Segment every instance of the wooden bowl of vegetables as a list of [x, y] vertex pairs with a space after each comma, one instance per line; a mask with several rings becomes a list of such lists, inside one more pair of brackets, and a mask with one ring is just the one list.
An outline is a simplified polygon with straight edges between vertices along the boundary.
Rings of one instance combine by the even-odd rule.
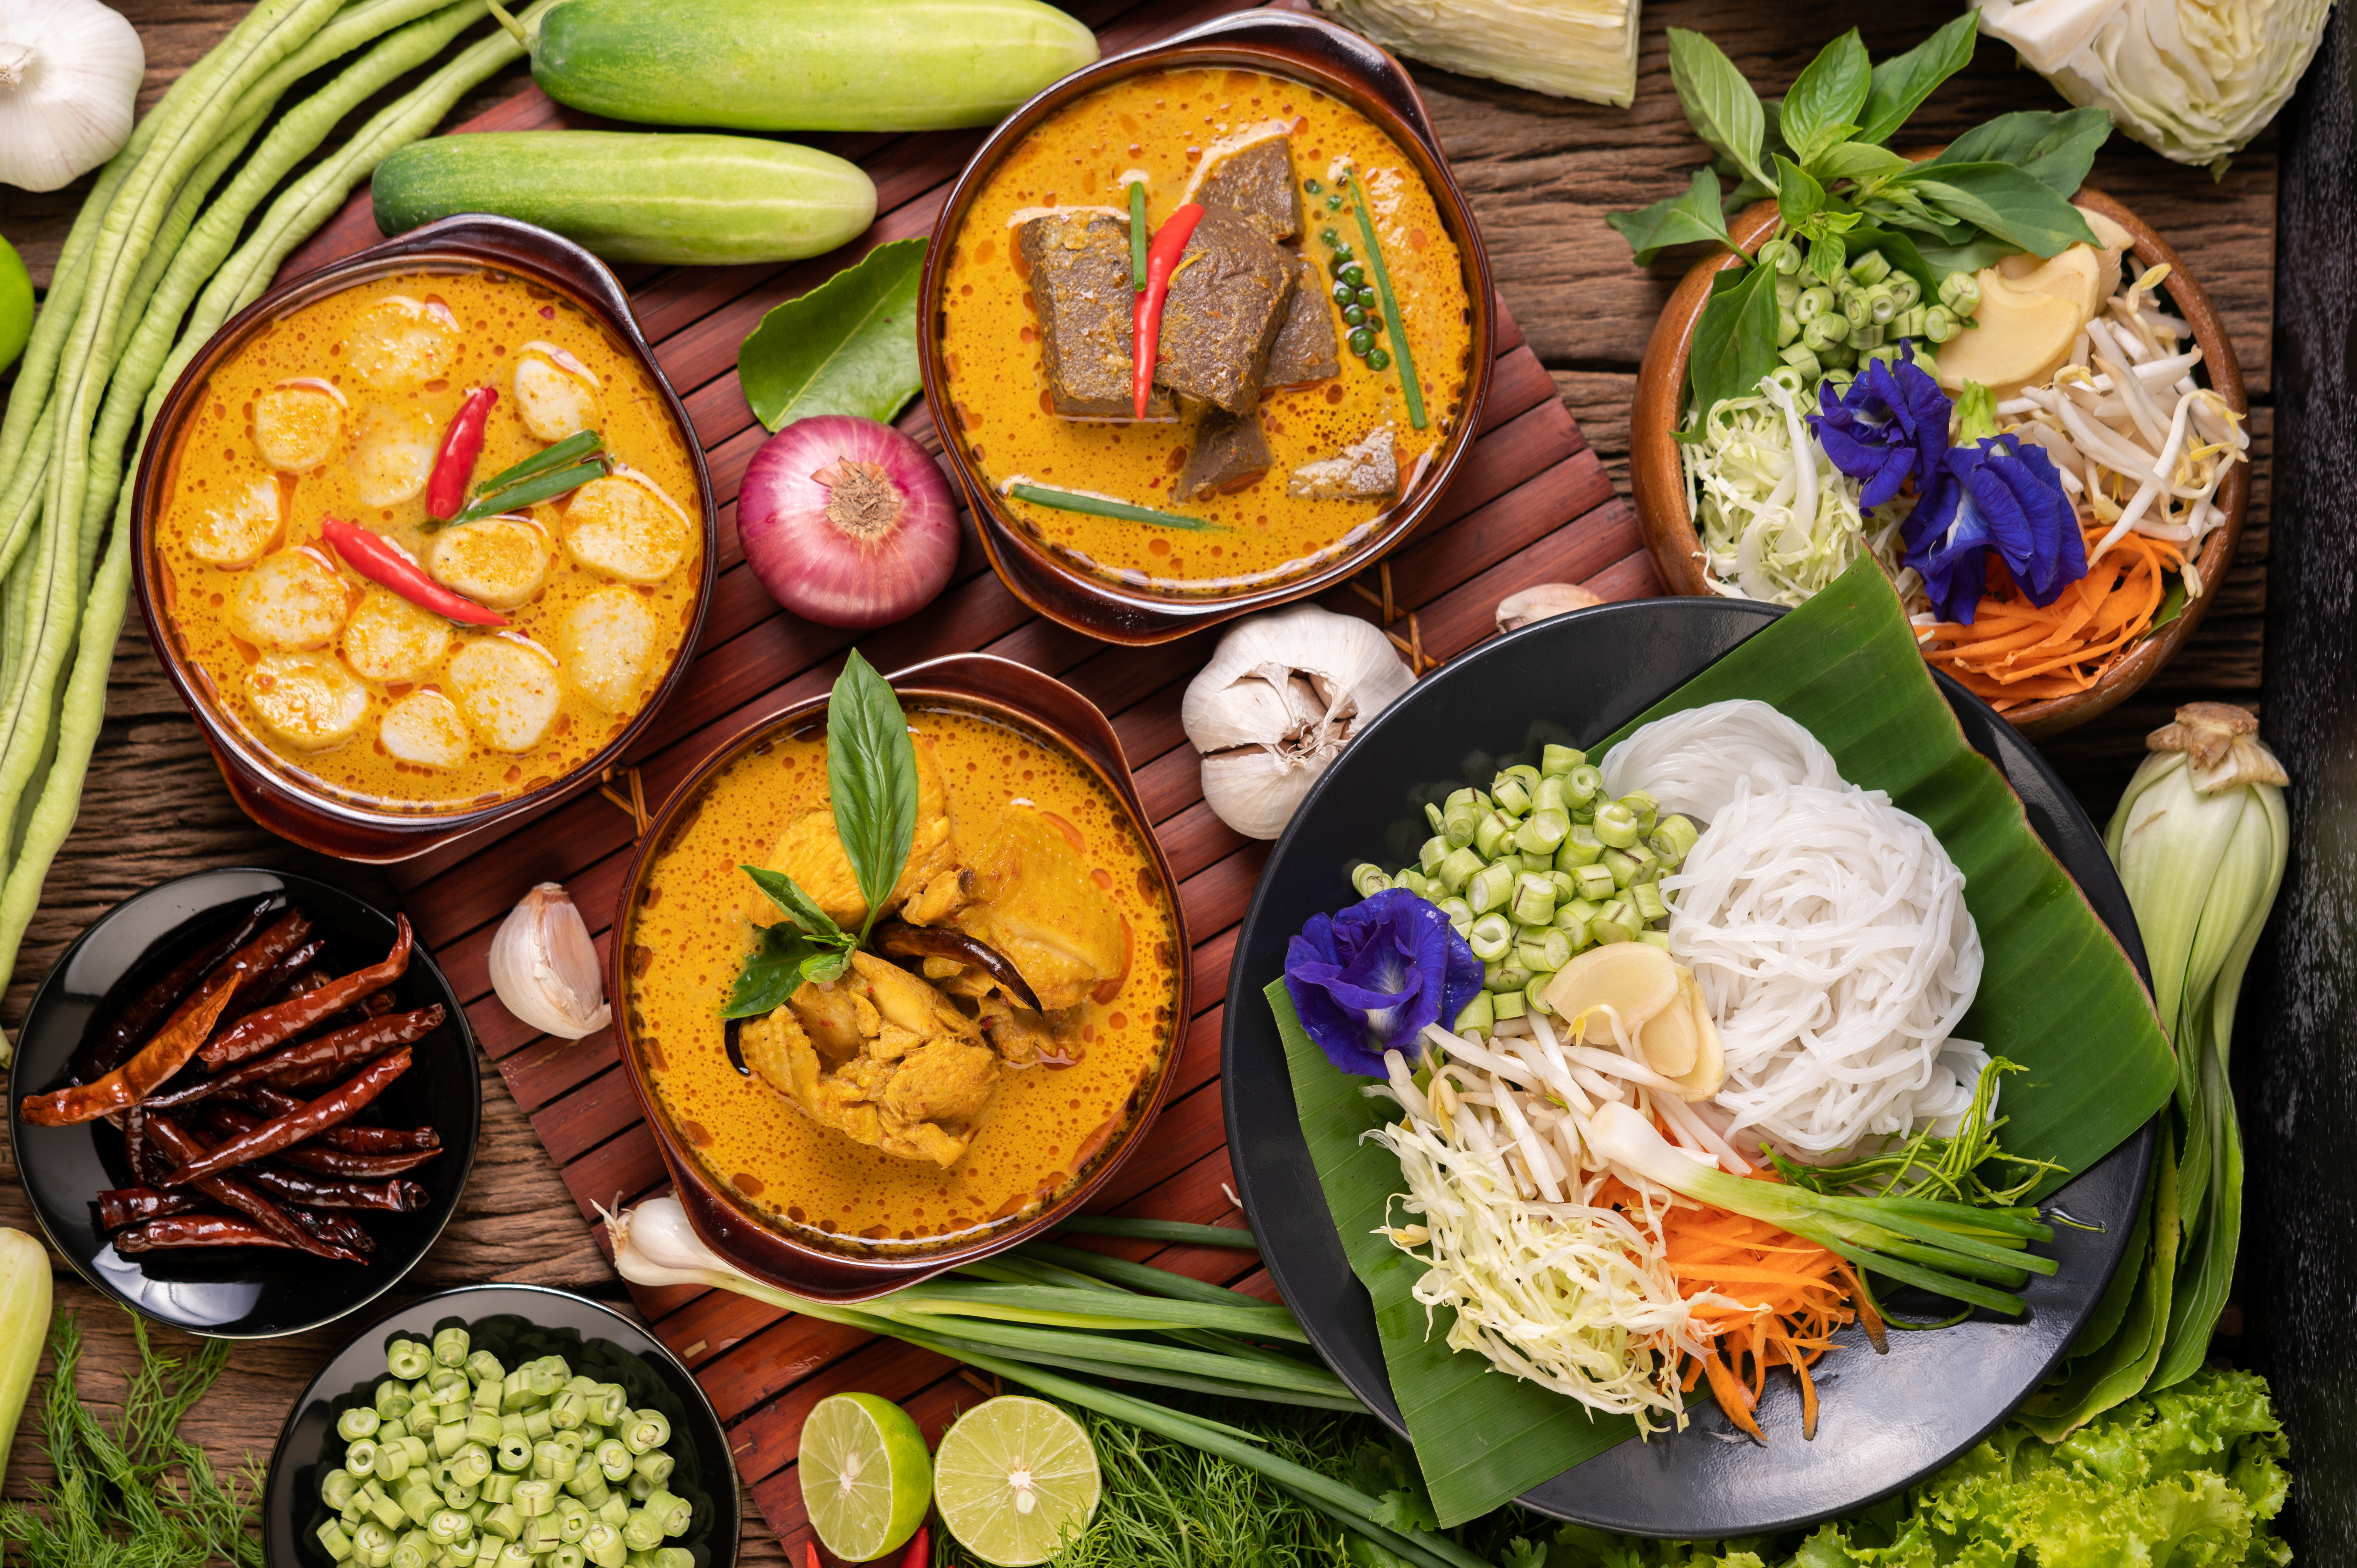
[[635, 326], [625, 293], [605, 267], [570, 241], [511, 220], [469, 216], [433, 224], [280, 285], [230, 322], [191, 362], [165, 402], [140, 465], [133, 503], [135, 588], [157, 655], [247, 814], [285, 838], [343, 859], [393, 862], [588, 786], [622, 757], [683, 677], [712, 591], [719, 546], [712, 486], [691, 422]]
[[950, 464], [971, 503], [985, 550], [1012, 593], [1039, 613], [1099, 639], [1133, 645], [1160, 642], [1248, 611], [1310, 596], [1365, 567], [1431, 514], [1480, 430], [1493, 362], [1491, 275], [1478, 229], [1406, 71], [1373, 44], [1318, 18], [1264, 10], [1230, 16], [1074, 73], [1008, 117], [969, 164], [948, 196], [922, 278], [922, 378]]
[[[2248, 495], [2248, 461], [2228, 460], [2211, 489], [2190, 573], [2138, 566], [2126, 573], [2109, 598], [2141, 591], [2153, 604], [2133, 603], [2125, 628], [2084, 644], [2099, 652], [2067, 668], [2069, 673], [1999, 680], [1985, 672], [2000, 661], [1975, 660], [1968, 646], [1927, 635], [1926, 657], [1993, 703], [2017, 729], [2034, 738], [2057, 734], [2099, 716], [2130, 696], [2170, 659], [2212, 604], [2239, 542]], [[1688, 421], [1689, 380], [1698, 326], [1718, 274], [1738, 264], [1734, 253], [1723, 252], [1695, 263], [1674, 292], [1654, 329], [1640, 374], [1631, 435], [1631, 488], [1648, 543], [1663, 583], [1681, 594], [1742, 593], [1717, 576], [1695, 524], [1690, 456], [1678, 434]], [[2072, 199], [2081, 209], [2116, 227], [2122, 245], [2121, 292], [2151, 268], [2167, 267], [2167, 277], [2146, 295], [2182, 345], [2199, 350], [2199, 368], [2188, 372], [2239, 419], [2247, 414], [2247, 399], [2233, 347], [2208, 296], [2172, 248], [2127, 208], [2094, 188], [2083, 187]], [[1746, 209], [1728, 226], [1729, 237], [1747, 255], [1756, 254], [1779, 229], [1778, 203], [1765, 199]], [[2029, 623], [1995, 622], [1984, 629], [2036, 656], [2048, 632]], [[2078, 499], [2083, 522], [2115, 522], [2134, 489], [2104, 508]], [[1923, 627], [1933, 623], [1912, 572], [1893, 571]], [[1999, 401], [1999, 423], [2012, 428], [2018, 400]], [[1876, 553], [1889, 571], [1897, 565], [1894, 550]], [[2194, 429], [2179, 450], [2202, 438]]]

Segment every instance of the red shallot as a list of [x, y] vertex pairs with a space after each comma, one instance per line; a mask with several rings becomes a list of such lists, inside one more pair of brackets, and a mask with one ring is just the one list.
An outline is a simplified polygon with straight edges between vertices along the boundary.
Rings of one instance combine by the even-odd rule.
[[748, 464], [738, 499], [737, 527], [746, 557], [764, 588], [784, 607], [823, 625], [861, 631], [904, 618], [931, 601], [947, 584], [958, 554], [957, 511], [937, 465], [915, 442], [890, 426], [854, 416], [829, 413], [792, 422], [767, 441]]

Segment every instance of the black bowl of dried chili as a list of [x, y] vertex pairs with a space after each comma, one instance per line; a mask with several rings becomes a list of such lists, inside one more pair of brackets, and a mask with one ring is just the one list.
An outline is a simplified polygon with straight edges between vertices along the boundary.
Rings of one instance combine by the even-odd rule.
[[243, 1338], [288, 1335], [334, 1321], [377, 1299], [407, 1274], [448, 1224], [470, 1169], [482, 1116], [474, 1047], [457, 994], [424, 950], [405, 944], [406, 924], [349, 892], [307, 876], [257, 868], [228, 868], [178, 878], [130, 898], [102, 916], [69, 948], [38, 989], [19, 1035], [9, 1083], [8, 1132], [20, 1179], [46, 1237], [92, 1286], [148, 1317], [201, 1336]]

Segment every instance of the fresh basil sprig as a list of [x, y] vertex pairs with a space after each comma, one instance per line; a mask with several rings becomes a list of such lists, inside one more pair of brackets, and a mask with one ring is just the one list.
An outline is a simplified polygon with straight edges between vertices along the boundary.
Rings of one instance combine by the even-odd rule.
[[[1668, 34], [1673, 81], [1691, 126], [1716, 155], [1712, 166], [1695, 171], [1686, 191], [1640, 210], [1608, 215], [1643, 266], [1667, 247], [1705, 241], [1734, 248], [1726, 218], [1762, 196], [1779, 201], [1778, 234], [1803, 247], [1813, 275], [1831, 284], [1852, 256], [1875, 249], [1932, 293], [1949, 272], [1975, 271], [2020, 251], [2045, 257], [2096, 237], [2072, 201], [2111, 127], [2102, 109], [2008, 113], [1962, 135], [1939, 156], [1916, 163], [1884, 145], [1933, 91], [1973, 58], [1976, 14], [1966, 11], [1914, 48], [1873, 66], [1855, 28], [1832, 41], [1803, 70], [1783, 99], [1762, 102], [1723, 51], [1701, 34], [1673, 27]], [[1696, 327], [1689, 371], [1698, 407], [1750, 392], [1776, 364], [1774, 286], [1746, 262], [1718, 275]], [[1738, 182], [1722, 197], [1722, 178]]]
[[828, 778], [836, 832], [868, 910], [858, 933], [845, 932], [789, 875], [764, 867], [740, 866], [788, 918], [760, 929], [759, 941], [737, 978], [721, 1015], [726, 1019], [764, 1015], [785, 1003], [804, 981], [825, 983], [847, 969], [851, 953], [865, 941], [910, 856], [918, 806], [917, 767], [904, 711], [888, 685], [855, 650], [833, 688], [828, 709]]

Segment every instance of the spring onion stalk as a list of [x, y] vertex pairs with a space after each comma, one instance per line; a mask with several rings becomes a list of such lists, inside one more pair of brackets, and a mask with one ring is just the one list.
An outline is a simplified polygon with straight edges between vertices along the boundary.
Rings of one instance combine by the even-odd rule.
[[1007, 495], [1051, 509], [1189, 531], [1224, 531], [1224, 525], [1207, 520], [1159, 511], [1095, 494], [1060, 490], [1021, 482], [1011, 482], [1005, 488]]
[[2176, 722], [2147, 737], [2151, 754], [2132, 778], [2105, 836], [2145, 940], [2157, 1008], [2178, 1050], [2178, 1203], [2182, 1230], [2166, 1337], [2145, 1391], [2154, 1391], [2181, 1381], [2201, 1366], [2231, 1283], [2240, 1236], [2243, 1155], [2228, 1071], [2231, 1030], [2244, 972], [2280, 886], [2288, 849], [2288, 822], [2281, 793], [2288, 777], [2256, 734], [2256, 721], [2247, 711], [2226, 704], [2193, 703], [2178, 709]]
[[[1387, 332], [1394, 348], [1399, 377], [1412, 426], [1418, 431], [1427, 427], [1428, 421], [1408, 338], [1372, 219], [1368, 194], [1361, 184], [1352, 204], [1366, 251], [1367, 261], [1377, 287]], [[1355, 183], [1348, 174], [1340, 177], [1346, 183]]]
[[1648, 1182], [1708, 1205], [1760, 1220], [1813, 1240], [1865, 1269], [1993, 1311], [2018, 1317], [2026, 1309], [2019, 1297], [1979, 1281], [2019, 1284], [2029, 1272], [2050, 1276], [2060, 1265], [2025, 1251], [2029, 1241], [2051, 1240], [2052, 1230], [2028, 1214], [1927, 1199], [1825, 1195], [1773, 1183], [1750, 1181], [1701, 1164], [1668, 1143], [1647, 1118], [1629, 1105], [1608, 1101], [1587, 1121], [1587, 1144], [1596, 1155]]
[[[810, 1316], [900, 1339], [1095, 1412], [1213, 1454], [1253, 1470], [1419, 1568], [1487, 1568], [1480, 1561], [1447, 1538], [1425, 1530], [1399, 1531], [1376, 1522], [1377, 1500], [1345, 1484], [1266, 1452], [1251, 1433], [1044, 1370], [1058, 1362], [978, 1342], [968, 1335], [971, 1324], [905, 1311], [899, 1304], [921, 1286], [849, 1307], [807, 1300], [749, 1278], [710, 1251], [693, 1232], [676, 1198], [663, 1197], [605, 1217], [619, 1271], [632, 1283], [651, 1285], [692, 1284], [725, 1289]], [[1145, 1380], [1133, 1357], [1146, 1342], [1072, 1334], [1064, 1338], [1095, 1348], [1087, 1369], [1099, 1376]], [[1108, 1262], [1085, 1253], [1053, 1247], [1045, 1251], [1059, 1263], [1091, 1267]], [[1028, 1248], [1018, 1248], [982, 1266], [1023, 1271]], [[1168, 1386], [1195, 1386], [1149, 1369], [1150, 1380]], [[1262, 1391], [1248, 1397], [1286, 1399], [1283, 1394]], [[1140, 1298], [1124, 1292], [1124, 1311]], [[1251, 1376], [1265, 1376], [1266, 1364], [1254, 1364]]]

